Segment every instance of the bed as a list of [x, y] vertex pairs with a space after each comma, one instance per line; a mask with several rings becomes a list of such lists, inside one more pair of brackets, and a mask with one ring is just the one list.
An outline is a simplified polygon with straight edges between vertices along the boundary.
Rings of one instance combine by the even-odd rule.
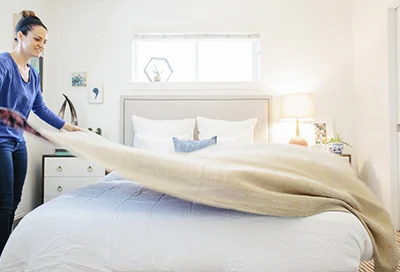
[[[361, 262], [372, 258], [373, 248], [370, 238], [360, 221], [351, 213], [334, 211], [321, 213], [313, 216], [287, 218], [257, 215], [196, 204], [147, 189], [136, 182], [127, 179], [115, 172], [111, 172], [95, 184], [69, 192], [42, 205], [24, 217], [12, 234], [0, 260], [0, 270], [5, 272], [18, 271], [130, 271], [184, 271], [202, 272], [207, 271], [229, 272], [258, 271], [297, 271], [317, 272], [329, 271], [356, 272]], [[209, 140], [213, 133], [206, 131], [216, 125], [213, 129], [224, 128], [218, 134], [224, 144], [232, 144], [232, 136], [225, 134], [227, 124], [257, 118], [252, 134], [254, 143], [269, 141], [270, 129], [270, 96], [184, 96], [173, 97], [157, 96], [121, 96], [121, 142], [125, 145], [138, 145], [137, 127], [131, 116], [136, 115], [149, 120], [183, 120], [203, 116], [207, 129], [198, 128], [200, 123], [196, 123], [189, 136], [198, 141]], [[153, 138], [142, 133], [145, 140], [152, 139], [151, 144], [139, 144], [146, 147], [169, 150], [163, 140]], [[166, 133], [174, 123], [163, 123], [157, 134]], [[234, 144], [249, 140], [240, 136], [234, 139]], [[240, 130], [250, 123], [246, 122], [238, 126]], [[175, 136], [187, 135], [179, 131]], [[182, 129], [183, 125], [179, 124], [177, 128]], [[160, 124], [150, 121], [151, 125]]]

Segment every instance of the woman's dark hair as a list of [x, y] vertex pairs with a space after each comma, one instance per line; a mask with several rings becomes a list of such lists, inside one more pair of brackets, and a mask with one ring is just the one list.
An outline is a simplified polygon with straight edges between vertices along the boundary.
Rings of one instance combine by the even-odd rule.
[[[33, 11], [29, 10], [24, 10], [20, 13], [22, 17], [19, 21], [16, 26], [15, 31], [16, 35], [20, 30], [25, 36], [34, 26], [41, 26], [45, 28], [47, 31], [47, 28], [42, 22], [35, 14]], [[17, 38], [14, 39], [17, 41]]]

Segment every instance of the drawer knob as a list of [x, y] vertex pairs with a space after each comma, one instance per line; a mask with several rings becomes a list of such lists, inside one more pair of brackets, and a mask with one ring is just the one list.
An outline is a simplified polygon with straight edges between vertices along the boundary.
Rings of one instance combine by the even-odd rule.
[[61, 186], [58, 186], [57, 189], [58, 192], [61, 192], [63, 190]]
[[91, 166], [90, 166], [86, 169], [90, 172], [92, 172], [92, 170], [93, 170]]
[[60, 166], [58, 166], [57, 169], [58, 172], [61, 172], [62, 171], [62, 167]]

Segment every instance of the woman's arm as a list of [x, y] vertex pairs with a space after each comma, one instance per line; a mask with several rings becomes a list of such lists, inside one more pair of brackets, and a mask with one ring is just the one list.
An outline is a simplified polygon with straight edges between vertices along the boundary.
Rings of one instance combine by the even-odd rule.
[[69, 131], [84, 131], [83, 129], [77, 126], [71, 124], [67, 122], [65, 122], [64, 126], [61, 128], [66, 130]]

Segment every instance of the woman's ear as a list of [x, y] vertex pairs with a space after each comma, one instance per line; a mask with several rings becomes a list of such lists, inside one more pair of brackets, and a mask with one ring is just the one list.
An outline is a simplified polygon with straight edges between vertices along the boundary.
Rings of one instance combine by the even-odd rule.
[[19, 41], [21, 40], [23, 35], [25, 35], [20, 31], [18, 31], [17, 34], [16, 38], [18, 42]]

